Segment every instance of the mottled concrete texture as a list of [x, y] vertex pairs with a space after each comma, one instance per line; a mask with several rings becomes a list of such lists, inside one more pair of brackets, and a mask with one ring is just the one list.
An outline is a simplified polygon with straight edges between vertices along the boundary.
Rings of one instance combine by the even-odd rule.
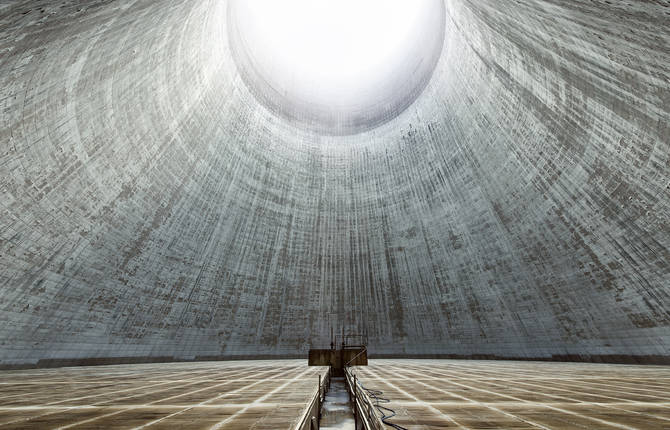
[[383, 404], [397, 413], [389, 422], [414, 430], [445, 430], [450, 429], [473, 430], [495, 429], [516, 430], [593, 430], [667, 430], [670, 426], [670, 366], [640, 366], [603, 364], [426, 360], [372, 360], [370, 367], [357, 367], [353, 370], [365, 388], [382, 391], [380, 396], [390, 401]]
[[305, 361], [255, 361], [250, 362], [184, 363], [83, 367], [11, 371], [2, 372], [0, 376], [0, 426], [3, 430], [52, 429], [98, 430], [103, 429], [138, 429], [148, 427], [153, 429], [208, 430], [294, 430], [316, 394], [319, 378], [324, 378], [328, 368], [306, 366]]
[[228, 49], [225, 1], [213, 0], [100, 1], [0, 1], [0, 365], [29, 364], [48, 359], [120, 357], [167, 357], [182, 359], [209, 356], [306, 353], [311, 341], [327, 341], [332, 326], [368, 333], [372, 354], [483, 354], [503, 357], [600, 356], [670, 357], [670, 5], [669, 1], [527, 0], [445, 0], [446, 26], [442, 55], [425, 90], [409, 108], [373, 131], [347, 136], [323, 136], [299, 128], [265, 110], [243, 83]]

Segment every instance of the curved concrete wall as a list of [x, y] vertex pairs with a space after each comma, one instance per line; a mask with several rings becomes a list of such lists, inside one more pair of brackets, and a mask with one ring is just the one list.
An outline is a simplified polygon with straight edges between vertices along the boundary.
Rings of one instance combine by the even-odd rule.
[[393, 120], [370, 132], [349, 136], [322, 136], [301, 130], [263, 110], [244, 85], [227, 48], [226, 2], [212, 0], [145, 2], [4, 2], [0, 13], [0, 364], [33, 363], [41, 359], [113, 357], [175, 357], [304, 353], [312, 340], [328, 341], [331, 326], [368, 333], [372, 353], [492, 354], [508, 357], [548, 357], [554, 355], [670, 355], [670, 15], [665, 2], [550, 1], [446, 0], [447, 25], [443, 52], [430, 83], [413, 105]]

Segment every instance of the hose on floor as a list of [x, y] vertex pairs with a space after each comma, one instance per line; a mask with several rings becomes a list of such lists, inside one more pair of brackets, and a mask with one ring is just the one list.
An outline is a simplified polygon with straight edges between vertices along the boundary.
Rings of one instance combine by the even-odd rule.
[[381, 420], [385, 425], [389, 426], [398, 430], [408, 430], [408, 429], [399, 425], [385, 421], [395, 416], [396, 414], [394, 410], [387, 407], [380, 405], [383, 404], [390, 403], [389, 399], [382, 397], [383, 392], [379, 390], [371, 389], [367, 388], [360, 383], [360, 380], [357, 380], [357, 383], [360, 387], [362, 389], [373, 399], [375, 403], [374, 405], [377, 409], [382, 415]]

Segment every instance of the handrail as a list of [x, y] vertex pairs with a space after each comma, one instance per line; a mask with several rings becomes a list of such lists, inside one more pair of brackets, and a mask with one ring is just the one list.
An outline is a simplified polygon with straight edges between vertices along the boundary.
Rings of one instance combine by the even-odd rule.
[[366, 346], [362, 346], [362, 350], [351, 359], [343, 366], [345, 369], [350, 366], [351, 363], [355, 361], [358, 357], [367, 352], [367, 350]]
[[356, 421], [360, 420], [362, 427], [366, 430], [384, 430], [385, 426], [381, 419], [376, 412], [376, 408], [372, 401], [365, 391], [361, 389], [358, 383], [356, 375], [352, 374], [348, 367], [345, 367], [344, 371], [347, 388], [348, 391], [353, 404], [354, 414]]
[[296, 426], [294, 430], [318, 430], [321, 414], [321, 406], [330, 387], [331, 369], [329, 368], [323, 379], [319, 374], [319, 382], [315, 393], [307, 407], [303, 413], [302, 417]]

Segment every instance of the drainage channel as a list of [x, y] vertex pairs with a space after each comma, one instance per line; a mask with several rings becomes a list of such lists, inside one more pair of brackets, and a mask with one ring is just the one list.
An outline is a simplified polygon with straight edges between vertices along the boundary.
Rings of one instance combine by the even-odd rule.
[[355, 430], [355, 422], [353, 413], [350, 406], [349, 397], [346, 387], [344, 377], [332, 377], [329, 390], [326, 395], [322, 408], [320, 426], [320, 430]]

